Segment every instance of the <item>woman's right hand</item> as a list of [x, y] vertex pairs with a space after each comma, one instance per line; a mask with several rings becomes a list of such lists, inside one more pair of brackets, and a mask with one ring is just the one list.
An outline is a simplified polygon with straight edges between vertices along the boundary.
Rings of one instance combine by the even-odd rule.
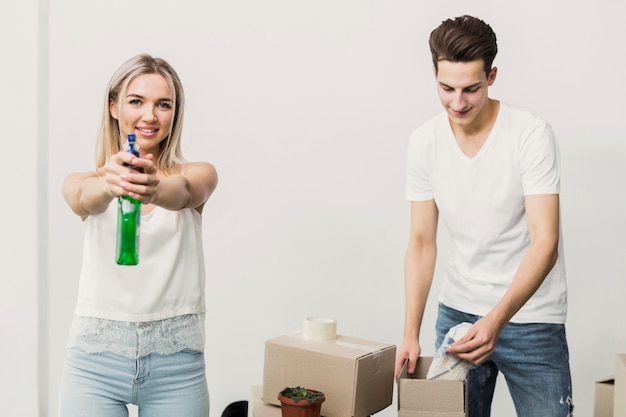
[[142, 174], [127, 166], [123, 163], [131, 164], [139, 159], [141, 164], [146, 166], [154, 164], [145, 158], [138, 158], [128, 152], [120, 151], [111, 157], [105, 165], [97, 171], [72, 173], [65, 178], [62, 189], [63, 195], [71, 209], [84, 220], [87, 216], [101, 213], [105, 211], [113, 199], [122, 195], [129, 195], [129, 191], [124, 188], [124, 183], [147, 182], [141, 176], [149, 178], [156, 177], [156, 171], [151, 175]]
[[[113, 198], [129, 194], [121, 185], [125, 180], [128, 181], [128, 176], [138, 171], [124, 164], [132, 165], [132, 161], [137, 157], [130, 153], [125, 151], [119, 151], [118, 153], [114, 154], [102, 169], [104, 173], [104, 190], [108, 195], [109, 197]], [[123, 175], [127, 178], [122, 178]]]

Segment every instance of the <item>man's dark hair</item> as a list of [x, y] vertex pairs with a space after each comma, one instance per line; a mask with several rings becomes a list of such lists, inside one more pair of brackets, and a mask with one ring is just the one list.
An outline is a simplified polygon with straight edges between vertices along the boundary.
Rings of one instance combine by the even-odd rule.
[[480, 19], [468, 15], [464, 15], [456, 18], [443, 21], [441, 25], [431, 32], [429, 43], [434, 66], [438, 72], [438, 61], [443, 60], [454, 62], [468, 62], [482, 59], [484, 63], [484, 69], [488, 77], [493, 61], [497, 53], [497, 48], [496, 35], [490, 26]]

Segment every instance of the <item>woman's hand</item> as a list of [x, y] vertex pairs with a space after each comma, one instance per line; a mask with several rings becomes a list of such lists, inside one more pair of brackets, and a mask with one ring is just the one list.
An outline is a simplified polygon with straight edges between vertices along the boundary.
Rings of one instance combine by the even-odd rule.
[[160, 181], [157, 174], [157, 170], [154, 164], [152, 154], [148, 154], [143, 157], [137, 157], [130, 153], [125, 151], [121, 151], [111, 157], [110, 161], [104, 166], [105, 178], [105, 188], [107, 193], [112, 197], [127, 196], [134, 198], [144, 204], [149, 204], [153, 202]]

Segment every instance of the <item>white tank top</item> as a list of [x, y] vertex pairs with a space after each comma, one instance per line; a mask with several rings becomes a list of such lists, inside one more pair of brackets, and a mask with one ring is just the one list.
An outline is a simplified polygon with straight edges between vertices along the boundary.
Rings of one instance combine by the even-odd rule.
[[84, 244], [78, 298], [75, 314], [84, 317], [94, 317], [117, 321], [138, 322], [154, 321], [187, 314], [200, 314], [205, 312], [205, 269], [202, 242], [202, 218], [195, 209], [184, 209], [180, 211], [171, 211], [156, 206], [148, 215], [141, 215], [139, 253], [139, 264], [135, 266], [119, 266], [115, 261], [117, 214], [117, 200], [113, 200], [106, 211], [102, 214], [90, 216], [84, 221]]

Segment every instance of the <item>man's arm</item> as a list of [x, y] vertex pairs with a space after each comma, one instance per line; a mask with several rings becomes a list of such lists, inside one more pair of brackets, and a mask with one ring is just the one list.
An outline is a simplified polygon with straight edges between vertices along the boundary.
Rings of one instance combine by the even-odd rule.
[[487, 315], [477, 322], [459, 342], [450, 347], [447, 352], [472, 362], [477, 365], [483, 362], [492, 354], [500, 332], [537, 290], [555, 264], [558, 256], [559, 226], [559, 194], [548, 194], [546, 195], [530, 195], [525, 197], [526, 218], [528, 225], [531, 243], [529, 248], [521, 262], [511, 285], [500, 301]]
[[419, 334], [424, 311], [431, 286], [434, 272], [437, 252], [436, 240], [438, 219], [438, 209], [433, 199], [428, 201], [411, 203], [411, 221], [409, 242], [405, 258], [404, 276], [405, 282], [405, 323], [403, 341], [397, 351], [395, 371], [396, 378], [398, 377], [404, 363], [408, 359], [408, 372], [413, 373], [420, 353]]

